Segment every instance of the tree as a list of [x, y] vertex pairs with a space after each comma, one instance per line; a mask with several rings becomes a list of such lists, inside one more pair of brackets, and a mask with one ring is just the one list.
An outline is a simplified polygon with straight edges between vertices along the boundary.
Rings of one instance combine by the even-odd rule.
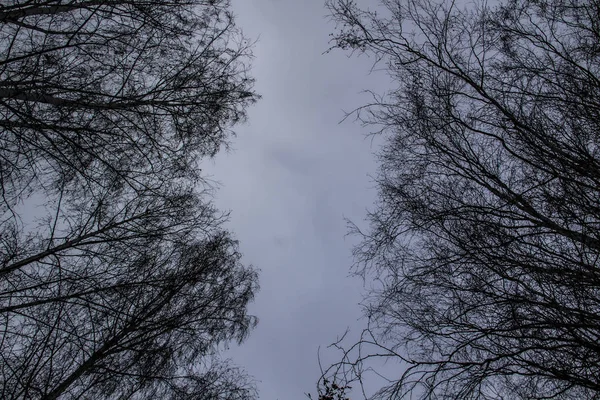
[[245, 307], [255, 289], [256, 273], [240, 266], [234, 243], [224, 233], [201, 241], [175, 246], [153, 243], [162, 248], [124, 254], [105, 260], [100, 248], [96, 258], [75, 256], [71, 263], [60, 258], [41, 267], [31, 268], [28, 275], [34, 278], [19, 280], [18, 295], [3, 289], [4, 299], [11, 306], [3, 308], [2, 398], [100, 398], [247, 399], [253, 396], [252, 388], [241, 373], [214, 358], [221, 342], [233, 339], [242, 340], [255, 321], [245, 314]]
[[349, 371], [356, 379], [371, 357], [387, 357], [398, 361], [407, 368], [380, 389], [375, 398], [495, 399], [510, 398], [597, 398], [600, 394], [600, 268], [600, 207], [600, 4], [596, 1], [564, 0], [507, 0], [492, 6], [482, 1], [463, 7], [454, 2], [415, 0], [383, 0], [378, 10], [362, 10], [351, 0], [328, 0], [328, 6], [340, 29], [333, 35], [334, 47], [374, 55], [377, 63], [385, 65], [395, 88], [356, 111], [359, 119], [387, 137], [380, 153], [379, 192], [377, 207], [369, 215], [370, 227], [356, 253], [355, 272], [377, 280], [364, 305], [370, 324], [361, 341], [345, 351], [343, 359], [329, 371], [333, 375]]
[[232, 134], [231, 127], [245, 118], [246, 107], [258, 99], [247, 71], [251, 55], [249, 45], [235, 25], [227, 1], [191, 0], [155, 1], [149, 0], [13, 1], [0, 5], [0, 184], [0, 398], [101, 398], [248, 399], [256, 397], [253, 385], [241, 370], [218, 358], [218, 351], [231, 340], [242, 341], [257, 321], [245, 311], [257, 288], [256, 271], [241, 264], [236, 241], [221, 226], [226, 217], [212, 207], [198, 165], [199, 158], [214, 155]]
[[63, 183], [77, 187], [117, 176], [129, 185], [147, 186], [146, 177], [166, 176], [171, 179], [185, 173], [192, 176], [196, 171], [191, 165], [199, 156], [213, 155], [224, 142], [230, 125], [243, 119], [246, 106], [257, 99], [251, 88], [253, 82], [247, 75], [248, 45], [235, 26], [226, 1], [202, 0], [147, 1], [135, 0], [83, 1], [56, 1], [15, 2], [0, 9], [2, 55], [0, 65], [3, 83], [0, 92], [0, 112], [3, 132], [1, 157], [3, 191], [8, 205], [16, 204], [21, 192]]

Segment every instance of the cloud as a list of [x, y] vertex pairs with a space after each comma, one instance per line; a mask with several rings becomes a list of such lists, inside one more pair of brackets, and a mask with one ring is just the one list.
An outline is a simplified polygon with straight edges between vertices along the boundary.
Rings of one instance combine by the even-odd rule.
[[219, 208], [233, 210], [229, 226], [239, 239], [245, 262], [254, 264], [261, 269], [261, 291], [251, 309], [260, 319], [259, 326], [244, 345], [231, 351], [230, 355], [260, 381], [261, 399], [305, 399], [304, 392], [313, 391], [318, 377], [317, 349], [330, 343], [350, 325], [357, 329], [364, 323], [359, 321], [362, 281], [348, 278], [352, 239], [344, 238], [347, 232], [344, 216], [360, 222], [375, 197], [372, 181], [367, 174], [376, 172], [371, 143], [359, 125], [349, 123], [339, 124], [344, 111], [366, 102], [362, 89], [384, 84], [385, 78], [369, 75], [370, 60], [349, 62], [344, 54], [336, 53], [321, 55], [328, 48], [328, 34], [332, 28], [323, 16], [327, 13], [320, 1], [259, 0], [251, 2], [233, 2], [238, 24], [252, 38], [261, 37], [255, 48], [254, 76], [258, 79], [256, 89], [264, 98], [250, 110], [248, 125], [239, 127], [232, 152], [220, 154], [203, 168], [222, 184], [215, 199]]

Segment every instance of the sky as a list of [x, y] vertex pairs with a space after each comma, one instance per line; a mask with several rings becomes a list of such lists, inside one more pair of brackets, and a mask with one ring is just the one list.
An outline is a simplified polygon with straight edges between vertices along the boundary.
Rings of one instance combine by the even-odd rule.
[[362, 279], [349, 276], [352, 246], [357, 238], [347, 237], [346, 217], [360, 225], [373, 204], [376, 193], [373, 178], [377, 168], [373, 154], [376, 149], [366, 129], [351, 121], [340, 123], [345, 113], [369, 101], [364, 89], [384, 89], [386, 78], [370, 71], [372, 60], [365, 57], [348, 59], [347, 55], [339, 51], [325, 54], [333, 24], [327, 20], [323, 0], [232, 0], [238, 24], [249, 38], [258, 40], [254, 49], [253, 75], [257, 81], [255, 89], [263, 97], [249, 112], [249, 122], [237, 128], [231, 151], [219, 155], [202, 168], [220, 185], [215, 201], [220, 209], [232, 211], [228, 227], [239, 239], [244, 261], [259, 268], [261, 289], [249, 311], [260, 319], [258, 326], [242, 346], [232, 348], [227, 354], [257, 380], [261, 400], [306, 400], [305, 392], [315, 393], [315, 383], [320, 374], [317, 354], [320, 346], [323, 365], [334, 359], [334, 353], [325, 348], [348, 328], [357, 335], [364, 324], [358, 304], [364, 291]]

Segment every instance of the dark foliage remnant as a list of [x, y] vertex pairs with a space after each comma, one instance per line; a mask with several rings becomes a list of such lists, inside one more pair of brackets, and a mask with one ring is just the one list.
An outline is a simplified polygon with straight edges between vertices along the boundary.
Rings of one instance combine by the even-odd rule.
[[[338, 385], [338, 384], [334, 382], [330, 382], [326, 377], [320, 382], [319, 389], [318, 400], [350, 400], [346, 395], [346, 391], [352, 388], [349, 386]], [[307, 394], [308, 398], [312, 400], [312, 394]]]
[[231, 340], [242, 341], [256, 322], [245, 310], [257, 287], [256, 271], [241, 264], [236, 241], [221, 226], [225, 217], [212, 207], [198, 168], [199, 158], [213, 155], [227, 142], [234, 124], [244, 119], [246, 108], [257, 99], [248, 70], [251, 49], [232, 19], [227, 1], [215, 0], [71, 0], [3, 1], [0, 7], [0, 395], [4, 399], [254, 399], [254, 386], [241, 370], [218, 358], [218, 351]]
[[330, 372], [347, 371], [356, 379], [372, 357], [390, 357], [407, 367], [378, 391], [376, 398], [484, 399], [530, 399], [545, 398], [588, 399], [600, 397], [600, 3], [596, 1], [564, 0], [508, 0], [498, 3], [478, 2], [463, 6], [458, 2], [415, 0], [383, 0], [378, 10], [363, 11], [351, 0], [331, 0], [327, 3], [340, 30], [333, 35], [334, 47], [373, 54], [380, 65], [385, 65], [395, 87], [356, 113], [388, 139], [380, 153], [379, 202], [370, 216], [371, 226], [357, 252], [357, 273], [376, 277], [377, 284], [365, 303], [372, 327]]

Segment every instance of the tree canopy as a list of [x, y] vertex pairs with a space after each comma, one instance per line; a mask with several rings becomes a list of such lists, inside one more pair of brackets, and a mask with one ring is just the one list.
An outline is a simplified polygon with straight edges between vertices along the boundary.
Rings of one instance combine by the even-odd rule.
[[358, 379], [372, 357], [397, 359], [405, 370], [390, 378], [373, 398], [488, 399], [597, 398], [600, 391], [600, 244], [600, 4], [596, 1], [564, 0], [506, 0], [495, 3], [480, 2], [468, 3], [421, 0], [382, 0], [377, 8], [363, 10], [352, 0], [328, 0], [328, 7], [339, 28], [333, 35], [334, 47], [371, 55], [390, 74], [392, 89], [356, 111], [358, 118], [386, 138], [379, 155], [378, 203], [369, 216], [370, 228], [362, 233], [363, 242], [356, 250], [355, 272], [377, 280], [364, 305], [371, 326], [360, 342], [345, 351], [343, 359], [329, 370], [332, 375], [348, 372], [347, 379]]
[[71, 0], [1, 2], [0, 11], [0, 397], [8, 399], [146, 398], [247, 400], [256, 396], [252, 380], [240, 369], [219, 358], [219, 351], [231, 341], [242, 341], [257, 321], [246, 310], [257, 288], [257, 271], [242, 264], [236, 241], [222, 225], [227, 216], [211, 206], [209, 188], [202, 179], [198, 160], [212, 156], [231, 139], [233, 125], [245, 119], [245, 109], [257, 99], [249, 73], [251, 47], [235, 24], [226, 0]]

